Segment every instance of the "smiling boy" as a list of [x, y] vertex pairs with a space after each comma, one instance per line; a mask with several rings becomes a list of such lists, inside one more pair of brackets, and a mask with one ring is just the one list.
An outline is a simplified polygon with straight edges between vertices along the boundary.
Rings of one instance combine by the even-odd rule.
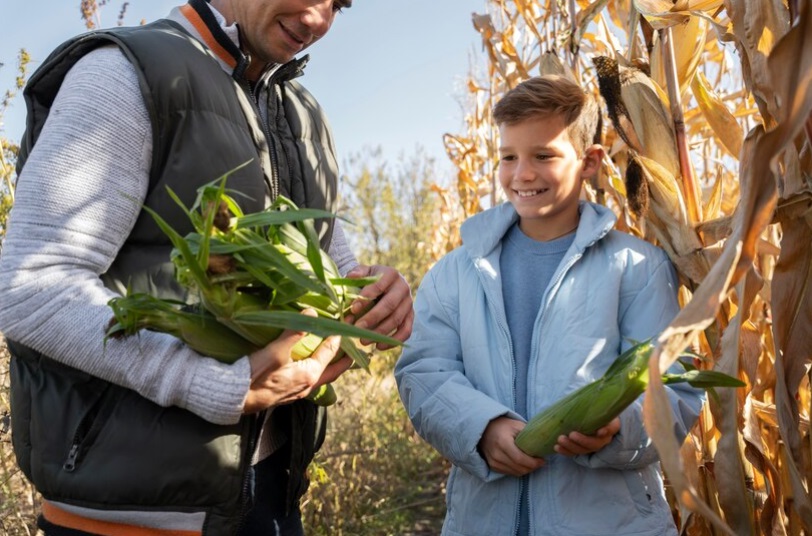
[[[598, 172], [604, 152], [593, 141], [599, 118], [598, 104], [575, 83], [558, 75], [529, 79], [507, 93], [493, 109], [500, 136], [498, 176], [508, 201], [467, 219], [461, 229], [463, 245], [443, 258], [425, 277], [415, 298], [415, 330], [394, 370], [402, 400], [418, 433], [453, 463], [448, 484], [444, 535], [677, 535], [664, 495], [656, 452], [643, 427], [641, 400], [592, 436], [574, 433], [558, 438], [557, 454], [544, 459], [527, 456], [513, 442], [529, 418], [567, 394], [602, 375], [616, 357], [634, 341], [652, 337], [665, 328], [678, 311], [676, 274], [662, 249], [613, 229], [616, 217], [608, 208], [581, 200], [582, 182]], [[692, 388], [670, 388], [678, 439], [682, 440], [698, 416], [703, 396]]]

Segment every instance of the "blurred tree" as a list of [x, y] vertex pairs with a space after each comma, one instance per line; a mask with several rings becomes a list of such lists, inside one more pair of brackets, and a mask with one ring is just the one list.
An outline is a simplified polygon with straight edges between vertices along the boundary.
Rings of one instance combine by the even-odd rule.
[[[20, 50], [18, 56], [17, 75], [13, 88], [6, 91], [0, 103], [0, 244], [5, 233], [8, 215], [14, 200], [15, 168], [18, 146], [16, 142], [7, 139], [3, 134], [3, 117], [10, 104], [16, 95], [23, 87], [26, 81], [28, 64], [31, 59], [25, 50]], [[0, 63], [0, 68], [4, 67]]]
[[342, 178], [341, 189], [342, 200], [341, 215], [347, 218], [350, 222], [345, 229], [353, 250], [361, 261], [368, 264], [383, 264], [397, 267], [414, 289], [429, 266], [433, 263], [429, 247], [434, 231], [439, 200], [432, 190], [432, 185], [438, 181], [438, 174], [435, 160], [427, 155], [423, 149], [418, 147], [413, 155], [401, 158], [393, 164], [385, 160], [379, 147], [364, 154], [353, 154], [346, 165], [348, 170]]

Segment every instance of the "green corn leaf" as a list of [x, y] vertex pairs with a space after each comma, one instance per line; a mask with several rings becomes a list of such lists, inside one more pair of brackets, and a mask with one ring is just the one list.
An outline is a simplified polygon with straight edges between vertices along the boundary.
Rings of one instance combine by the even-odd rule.
[[256, 311], [247, 313], [239, 313], [235, 315], [234, 320], [245, 325], [268, 325], [312, 333], [324, 337], [332, 335], [340, 335], [365, 339], [398, 347], [401, 343], [397, 340], [370, 330], [359, 328], [351, 324], [327, 318], [308, 316], [297, 312], [279, 311]]
[[706, 389], [714, 387], [745, 387], [746, 383], [738, 379], [718, 371], [710, 370], [698, 370], [694, 369], [681, 374], [664, 374], [662, 377], [664, 384], [687, 383], [694, 387]]
[[370, 362], [368, 353], [365, 352], [359, 348], [352, 339], [346, 337], [342, 337], [340, 343], [340, 348], [352, 359], [354, 364], [368, 372]]
[[235, 225], [237, 229], [264, 227], [278, 227], [285, 223], [292, 223], [321, 218], [333, 218], [334, 214], [327, 211], [317, 209], [301, 208], [302, 209], [276, 211], [270, 210], [254, 213], [242, 216], [236, 219]]

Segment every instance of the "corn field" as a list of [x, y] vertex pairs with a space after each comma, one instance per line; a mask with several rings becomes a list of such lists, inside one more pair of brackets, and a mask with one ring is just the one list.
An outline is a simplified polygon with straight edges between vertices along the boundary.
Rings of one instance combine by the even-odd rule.
[[569, 76], [600, 98], [605, 108], [602, 142], [607, 151], [600, 176], [587, 185], [587, 197], [615, 210], [620, 229], [656, 243], [666, 250], [680, 275], [681, 312], [659, 339], [651, 364], [664, 371], [687, 345], [710, 357], [706, 366], [741, 378], [748, 387], [725, 391], [709, 403], [685, 444], [676, 444], [664, 390], [658, 378], [647, 389], [644, 409], [646, 426], [660, 454], [674, 513], [683, 535], [748, 534], [795, 535], [812, 533], [809, 360], [812, 355], [812, 117], [812, 7], [809, 2], [722, 0], [560, 0], [488, 0], [485, 13], [473, 15], [487, 62], [467, 78], [470, 105], [464, 134], [445, 136], [445, 149], [458, 170], [452, 188], [435, 187], [444, 203], [432, 243], [436, 259], [459, 243], [458, 226], [464, 218], [502, 200], [494, 184], [498, 139], [489, 113], [503, 93], [528, 77], [549, 72]]
[[[741, 378], [748, 387], [718, 392], [683, 445], [675, 442], [663, 388], [654, 374], [646, 394], [645, 422], [660, 454], [675, 517], [683, 535], [812, 535], [812, 448], [809, 430], [810, 405], [809, 364], [812, 351], [812, 42], [812, 4], [803, 1], [749, 0], [485, 0], [483, 13], [473, 15], [473, 26], [482, 38], [482, 60], [467, 78], [465, 132], [446, 135], [443, 142], [457, 174], [453, 182], [433, 187], [440, 201], [428, 247], [435, 260], [459, 244], [458, 226], [467, 217], [503, 200], [495, 184], [498, 137], [489, 112], [504, 92], [533, 75], [552, 72], [572, 77], [600, 98], [605, 110], [601, 142], [607, 150], [602, 171], [586, 188], [587, 198], [612, 208], [618, 216], [618, 228], [661, 245], [680, 274], [682, 311], [659, 339], [651, 364], [664, 371], [688, 345], [709, 358], [705, 366]], [[35, 499], [26, 487], [12, 509], [6, 501], [12, 468], [5, 465], [3, 513], [29, 512]], [[317, 516], [340, 511], [341, 490], [308, 505]], [[344, 500], [372, 497], [368, 480], [352, 482], [365, 496], [348, 489]], [[3, 159], [4, 199], [13, 200], [11, 172]], [[321, 463], [353, 450], [353, 445], [337, 442]], [[441, 494], [442, 466], [430, 458], [439, 485], [434, 494]], [[314, 501], [324, 489], [317, 479], [308, 501]], [[8, 442], [0, 413], [0, 440]], [[415, 441], [412, 432], [405, 427], [403, 441]], [[370, 462], [352, 457], [351, 468]], [[82, 2], [92, 14], [96, 2]], [[394, 412], [382, 411], [390, 423]]]

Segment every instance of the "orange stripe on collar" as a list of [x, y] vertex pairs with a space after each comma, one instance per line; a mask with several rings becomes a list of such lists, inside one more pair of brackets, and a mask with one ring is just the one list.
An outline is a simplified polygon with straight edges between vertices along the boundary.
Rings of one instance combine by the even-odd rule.
[[48, 501], [42, 501], [42, 515], [48, 522], [62, 527], [81, 531], [102, 536], [201, 536], [203, 531], [189, 530], [165, 530], [117, 523], [86, 518], [66, 511], [54, 505]]
[[209, 29], [200, 16], [191, 5], [186, 4], [180, 7], [180, 11], [198, 32], [205, 43], [212, 52], [233, 69], [237, 66], [237, 60], [226, 51], [216, 40]]

